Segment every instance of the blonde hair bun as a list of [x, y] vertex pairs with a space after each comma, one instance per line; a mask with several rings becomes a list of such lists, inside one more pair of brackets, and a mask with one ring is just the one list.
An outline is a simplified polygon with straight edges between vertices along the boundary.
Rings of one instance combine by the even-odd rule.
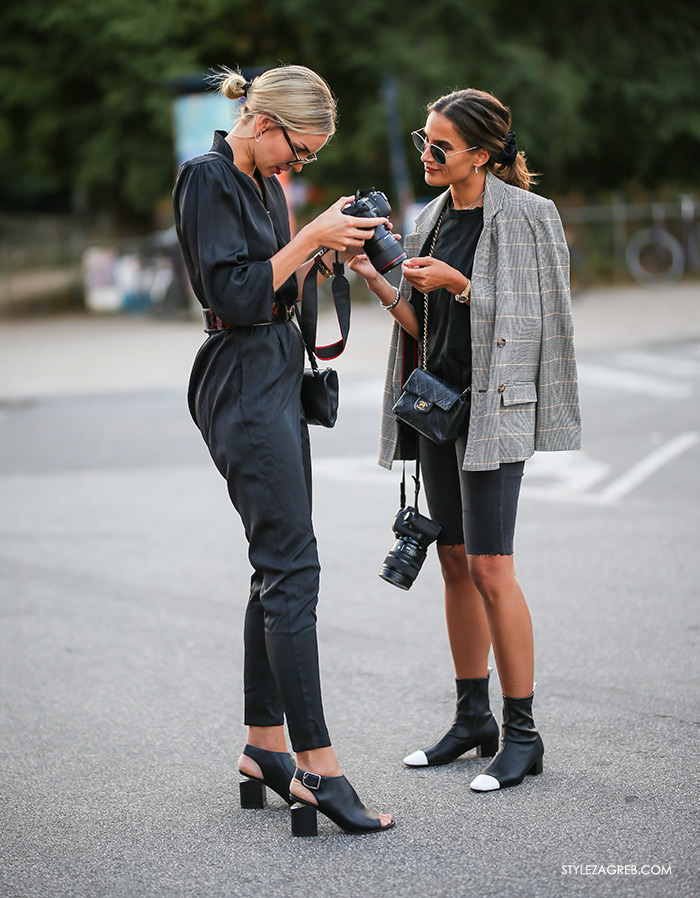
[[233, 100], [239, 99], [245, 95], [246, 78], [240, 73], [222, 65], [207, 79], [227, 98]]
[[235, 100], [245, 96], [246, 103], [242, 111], [244, 117], [267, 114], [280, 125], [293, 132], [333, 135], [336, 124], [336, 103], [328, 84], [319, 74], [304, 66], [286, 65], [266, 70], [249, 83], [240, 72], [221, 66], [208, 79], [229, 99]]

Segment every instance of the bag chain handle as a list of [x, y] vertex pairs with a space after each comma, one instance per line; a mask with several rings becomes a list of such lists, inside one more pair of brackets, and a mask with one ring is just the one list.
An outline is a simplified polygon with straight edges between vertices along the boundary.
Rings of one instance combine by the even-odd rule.
[[[424, 311], [423, 334], [423, 342], [422, 365], [423, 370], [427, 372], [427, 362], [428, 346], [427, 339], [428, 317], [428, 310], [429, 298], [428, 293], [424, 293]], [[430, 250], [428, 256], [432, 257], [446, 206], [444, 205], [437, 222]]]

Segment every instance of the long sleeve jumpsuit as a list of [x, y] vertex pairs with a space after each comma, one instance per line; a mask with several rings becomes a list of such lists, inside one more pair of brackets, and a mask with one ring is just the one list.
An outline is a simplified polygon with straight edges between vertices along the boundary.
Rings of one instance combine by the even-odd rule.
[[298, 295], [295, 275], [274, 292], [271, 258], [290, 237], [286, 199], [277, 178], [262, 179], [262, 189], [235, 166], [224, 132], [216, 132], [211, 152], [186, 163], [180, 169], [174, 190], [176, 228], [187, 270], [197, 299], [231, 328], [210, 334], [197, 354], [191, 375], [188, 398], [190, 410], [244, 525], [253, 571], [244, 627], [245, 724], [256, 726], [280, 726], [286, 715], [292, 746], [297, 753], [330, 745], [322, 707], [316, 629], [319, 565], [311, 515], [311, 466], [308, 430], [301, 406], [300, 394], [305, 347], [295, 322], [271, 323], [273, 301], [290, 306]]

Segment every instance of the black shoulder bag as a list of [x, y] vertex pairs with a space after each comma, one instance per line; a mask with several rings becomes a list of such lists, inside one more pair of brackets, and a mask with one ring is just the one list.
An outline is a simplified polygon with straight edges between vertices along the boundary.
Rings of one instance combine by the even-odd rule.
[[338, 261], [336, 252], [336, 260], [333, 264], [333, 280], [331, 286], [335, 309], [342, 338], [335, 343], [325, 346], [316, 346], [318, 305], [317, 288], [317, 261], [312, 265], [305, 278], [302, 291], [301, 310], [297, 315], [301, 332], [311, 367], [304, 370], [302, 384], [301, 399], [307, 423], [329, 427], [333, 427], [337, 419], [339, 394], [338, 372], [331, 368], [319, 369], [317, 357], [325, 361], [338, 357], [344, 350], [349, 332], [350, 322], [350, 292], [348, 282], [344, 275], [344, 264]]
[[[414, 370], [403, 385], [403, 392], [394, 406], [393, 410], [397, 418], [437, 444], [447, 443], [455, 439], [461, 432], [470, 408], [470, 388], [464, 391], [460, 391], [442, 379], [427, 371], [427, 343], [429, 298], [427, 292], [424, 296], [424, 313], [421, 367]], [[429, 255], [433, 254], [442, 218], [442, 213], [437, 223]]]

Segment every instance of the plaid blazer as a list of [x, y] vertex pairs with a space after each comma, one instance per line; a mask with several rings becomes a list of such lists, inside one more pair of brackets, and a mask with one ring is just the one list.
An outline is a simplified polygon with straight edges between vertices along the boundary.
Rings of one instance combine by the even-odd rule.
[[[555, 451], [581, 448], [581, 428], [569, 279], [569, 255], [560, 219], [553, 201], [510, 185], [487, 172], [485, 187], [483, 230], [478, 241], [473, 266], [471, 308], [472, 375], [470, 425], [463, 465], [464, 470], [493, 470], [503, 463], [528, 459], [535, 450]], [[414, 456], [398, 438], [397, 422], [392, 409], [415, 362], [407, 347], [413, 345], [409, 336], [395, 323], [389, 352], [381, 426], [379, 465], [390, 469], [394, 460]], [[427, 205], [416, 221], [416, 232], [405, 237], [405, 250], [409, 258], [418, 255], [450, 195], [449, 189]], [[411, 285], [403, 278], [399, 288], [404, 299], [410, 298]]]

